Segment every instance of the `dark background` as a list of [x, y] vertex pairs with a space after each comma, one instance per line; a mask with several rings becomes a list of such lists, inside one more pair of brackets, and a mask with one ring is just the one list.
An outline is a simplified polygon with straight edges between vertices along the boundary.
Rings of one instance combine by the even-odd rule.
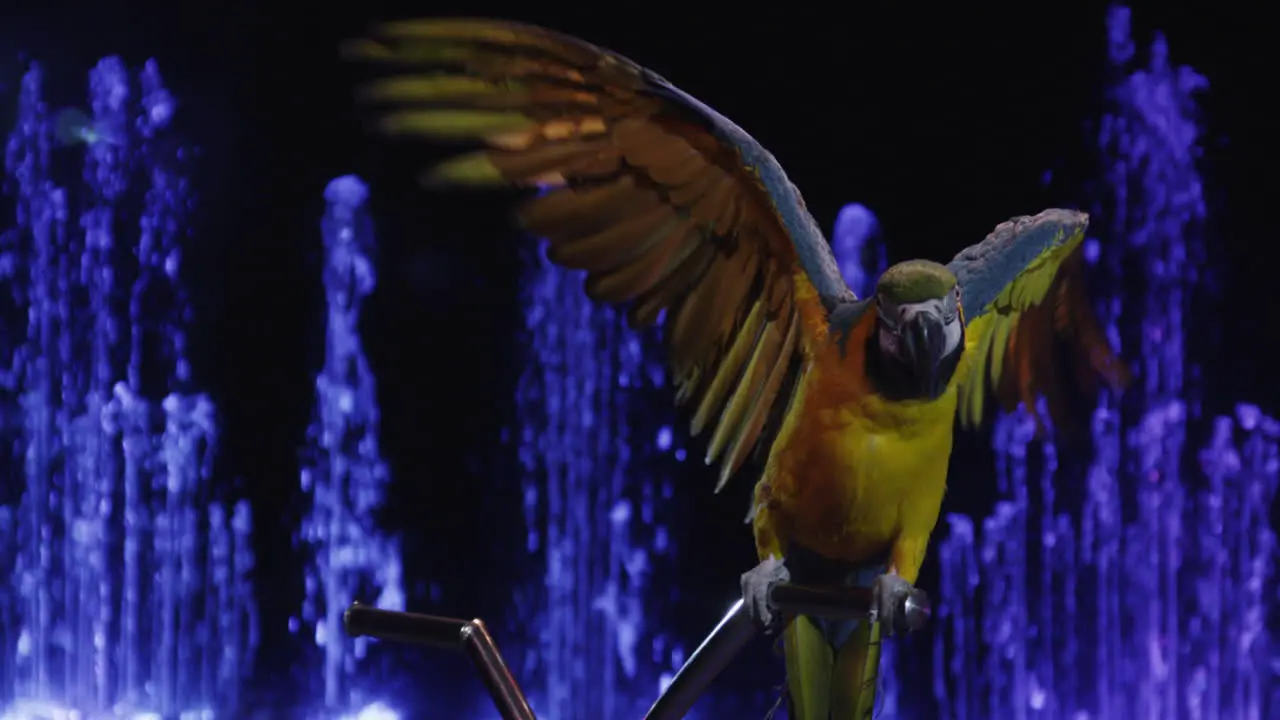
[[[585, 37], [645, 64], [739, 123], [777, 156], [825, 229], [845, 202], [864, 202], [879, 215], [890, 241], [890, 262], [917, 255], [946, 259], [1009, 216], [1084, 200], [1080, 189], [1098, 172], [1089, 120], [1101, 114], [1106, 70], [1105, 3], [1025, 3], [1017, 11], [904, 3], [832, 4], [830, 13], [772, 5], [759, 12], [632, 4], [359, 3], [5, 3], [0, 42], [49, 60], [54, 73], [78, 74], [104, 53], [119, 52], [134, 64], [154, 55], [179, 100], [182, 130], [203, 148], [200, 172], [201, 209], [186, 266], [197, 308], [194, 368], [217, 401], [224, 427], [219, 473], [252, 499], [258, 515], [266, 662], [288, 661], [283, 620], [299, 605], [300, 588], [275, 578], [294, 577], [298, 460], [312, 403], [312, 377], [321, 362], [323, 325], [319, 220], [324, 184], [334, 176], [354, 171], [371, 181], [380, 242], [380, 287], [364, 311], [367, 348], [380, 382], [383, 448], [397, 479], [385, 524], [406, 529], [407, 576], [426, 575], [450, 588], [443, 601], [463, 614], [501, 608], [517, 569], [502, 538], [520, 534], [515, 480], [493, 480], [510, 466], [498, 438], [512, 418], [512, 393], [520, 365], [517, 252], [499, 212], [508, 197], [465, 195], [428, 196], [411, 183], [427, 152], [384, 144], [364, 133], [350, 101], [351, 77], [338, 62], [335, 45], [371, 20], [426, 14], [489, 15], [531, 21]], [[1154, 28], [1167, 32], [1174, 60], [1208, 75], [1212, 87], [1204, 100], [1204, 166], [1223, 292], [1204, 318], [1218, 329], [1205, 390], [1211, 412], [1248, 398], [1280, 414], [1280, 379], [1271, 371], [1280, 324], [1272, 256], [1277, 239], [1271, 129], [1280, 124], [1269, 68], [1280, 67], [1266, 11], [1241, 3], [1151, 3], [1134, 4], [1135, 37], [1142, 56]], [[711, 500], [711, 474], [691, 465], [686, 491], [694, 496], [681, 524], [689, 582], [708, 587], [707, 606], [691, 608], [691, 626], [707, 626], [753, 552], [738, 498]], [[976, 478], [973, 487], [954, 482], [948, 509], [981, 508], [990, 491]], [[452, 528], [474, 528], [460, 545]], [[7, 64], [3, 83], [17, 80]]]

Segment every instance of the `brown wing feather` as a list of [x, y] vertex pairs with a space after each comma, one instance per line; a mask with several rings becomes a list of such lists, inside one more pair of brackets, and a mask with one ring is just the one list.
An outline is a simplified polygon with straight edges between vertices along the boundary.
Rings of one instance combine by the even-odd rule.
[[1020, 402], [1033, 409], [1036, 393], [1042, 393], [1045, 398], [1048, 414], [1062, 434], [1072, 437], [1087, 429], [1087, 419], [1079, 416], [1080, 404], [1077, 399], [1094, 397], [1103, 384], [1116, 391], [1123, 390], [1132, 379], [1128, 367], [1115, 352], [1099, 323], [1088, 291], [1082, 254], [1078, 250], [1064, 260], [1046, 302], [1034, 308], [1019, 325], [1034, 328], [1035, 332], [1023, 342], [1013, 337], [1006, 352], [1018, 368], [1018, 391], [1004, 390], [1000, 392], [1002, 405], [1007, 409]]
[[552, 261], [587, 272], [586, 291], [595, 299], [612, 302], [631, 301], [631, 323], [646, 327], [668, 310], [667, 341], [680, 401], [694, 403], [693, 432], [712, 431], [708, 461], [723, 460], [719, 488], [743, 464], [779, 403], [788, 401], [792, 389], [781, 391], [801, 341], [791, 273], [798, 257], [768, 195], [733, 147], [717, 138], [685, 106], [657, 92], [640, 67], [591, 45], [537, 28], [485, 21], [414, 21], [381, 27], [374, 38], [351, 44], [347, 52], [362, 59], [406, 65], [412, 74], [375, 80], [361, 96], [381, 106], [380, 127], [384, 133], [480, 141], [488, 148], [438, 165], [425, 178], [432, 183], [541, 185], [547, 192], [523, 205], [518, 214], [528, 231], [547, 238]]
[[1061, 260], [1045, 264], [1040, 273], [1053, 273], [1046, 283], [1030, 275], [1014, 284], [998, 298], [993, 307], [970, 326], [981, 334], [969, 381], [962, 389], [961, 419], [968, 427], [981, 423], [986, 413], [982, 396], [989, 391], [1003, 411], [1013, 411], [1021, 402], [1032, 414], [1042, 432], [1044, 420], [1036, 409], [1038, 398], [1043, 398], [1048, 416], [1062, 437], [1076, 439], [1088, 425], [1079, 398], [1095, 396], [1102, 382], [1118, 392], [1131, 380], [1128, 368], [1111, 347], [1092, 306], [1087, 287], [1083, 257], [1078, 244], [1063, 248]]

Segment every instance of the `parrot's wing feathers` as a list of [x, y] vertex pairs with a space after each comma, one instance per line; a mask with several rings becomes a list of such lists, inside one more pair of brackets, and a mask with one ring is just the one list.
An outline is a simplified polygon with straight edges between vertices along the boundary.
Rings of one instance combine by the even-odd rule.
[[[1083, 242], [1089, 216], [1079, 211], [1052, 209], [1030, 217], [1019, 217], [1001, 224], [982, 242], [963, 250], [948, 266], [959, 282], [971, 342], [967, 375], [961, 378], [959, 415], [962, 425], [972, 427], [981, 424], [987, 415], [987, 399], [993, 397], [1008, 411], [1021, 402], [1035, 414], [1037, 397], [1045, 397], [1051, 420], [1062, 427], [1075, 419], [1071, 412], [1072, 392], [1096, 393], [1098, 376], [1119, 391], [1129, 380], [1128, 370], [1114, 352], [1093, 310], [1086, 285]], [[1064, 364], [1064, 352], [1071, 353], [1071, 362]], [[1064, 377], [1069, 366], [1075, 377]]]
[[[808, 302], [828, 310], [855, 299], [844, 283], [828, 244], [774, 158], [737, 126], [652, 73], [618, 55], [573, 38], [536, 27], [485, 20], [421, 20], [387, 24], [345, 48], [349, 57], [403, 68], [405, 73], [375, 80], [363, 88], [363, 99], [379, 104], [380, 129], [387, 134], [478, 141], [486, 148], [437, 165], [425, 178], [429, 183], [538, 186], [548, 191], [523, 205], [519, 215], [528, 231], [547, 238], [552, 261], [587, 272], [587, 293], [600, 301], [631, 302], [629, 317], [636, 326], [650, 325], [666, 311], [666, 334], [680, 400], [694, 404], [693, 433], [713, 427], [707, 461], [722, 460], [721, 487], [761, 438], [775, 405], [788, 403], [795, 384], [785, 382], [802, 343], [801, 306]], [[813, 287], [798, 295], [793, 269], [798, 263]]]

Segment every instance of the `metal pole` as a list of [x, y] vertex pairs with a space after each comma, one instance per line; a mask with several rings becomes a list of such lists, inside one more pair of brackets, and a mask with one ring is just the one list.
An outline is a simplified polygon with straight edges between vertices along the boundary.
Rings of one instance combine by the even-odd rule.
[[419, 614], [381, 610], [355, 602], [344, 614], [344, 626], [347, 634], [353, 637], [365, 636], [391, 641], [425, 645], [441, 648], [458, 648], [462, 633], [469, 621]]
[[470, 658], [504, 720], [537, 720], [520, 688], [503, 661], [500, 651], [481, 620], [476, 619], [465, 625], [461, 630], [463, 648]]
[[645, 716], [645, 720], [677, 720], [685, 715], [712, 682], [757, 634], [757, 628], [745, 609], [744, 601], [739, 599], [730, 609], [715, 628], [691, 655]]
[[[870, 588], [841, 586], [817, 587], [780, 583], [770, 590], [769, 603], [776, 610], [787, 616], [806, 615], [814, 617], [836, 619], [862, 619], [869, 615], [872, 602], [872, 594]], [[893, 632], [910, 632], [922, 629], [926, 626], [931, 615], [931, 605], [927, 593], [914, 588], [904, 599], [897, 615], [898, 622]]]
[[463, 620], [411, 613], [381, 610], [355, 603], [344, 613], [344, 625], [347, 633], [353, 637], [366, 636], [381, 639], [463, 650], [471, 660], [485, 685], [495, 706], [504, 720], [537, 720], [519, 686], [507, 668], [495, 643], [480, 620]]
[[[355, 603], [343, 615], [347, 634], [440, 647], [462, 649], [470, 657], [504, 720], [536, 720], [527, 700], [507, 668], [495, 643], [480, 620], [463, 620], [418, 614], [379, 610]], [[646, 715], [644, 720], [680, 720], [712, 682], [759, 632], [739, 599], [686, 662]], [[871, 589], [856, 587], [815, 587], [781, 583], [770, 589], [769, 604], [775, 611], [788, 618], [800, 615], [827, 618], [865, 619], [870, 612], [872, 601]], [[930, 617], [930, 602], [926, 593], [915, 588], [904, 600], [895, 632], [908, 632], [923, 629]]]
[[[757, 633], [757, 628], [748, 615], [743, 601], [739, 600], [689, 658], [645, 716], [645, 720], [681, 720], [711, 683], [730, 663]], [[857, 587], [813, 587], [781, 583], [770, 589], [769, 604], [774, 610], [789, 618], [800, 615], [828, 618], [865, 619], [869, 614], [873, 598], [870, 589]], [[912, 631], [922, 629], [930, 618], [930, 604], [927, 594], [916, 588], [904, 601], [897, 631]]]

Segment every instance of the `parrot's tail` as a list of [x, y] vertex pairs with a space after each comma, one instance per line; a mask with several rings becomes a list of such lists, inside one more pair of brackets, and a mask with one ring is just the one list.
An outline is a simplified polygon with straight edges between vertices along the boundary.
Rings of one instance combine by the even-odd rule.
[[879, 623], [859, 622], [835, 651], [824, 630], [807, 617], [798, 617], [788, 627], [785, 637], [786, 661], [792, 720], [869, 720], [873, 718], [876, 702], [881, 636]]
[[835, 677], [833, 687], [832, 720], [873, 720], [876, 705], [881, 648], [881, 633], [879, 623], [862, 623], [836, 655]]

